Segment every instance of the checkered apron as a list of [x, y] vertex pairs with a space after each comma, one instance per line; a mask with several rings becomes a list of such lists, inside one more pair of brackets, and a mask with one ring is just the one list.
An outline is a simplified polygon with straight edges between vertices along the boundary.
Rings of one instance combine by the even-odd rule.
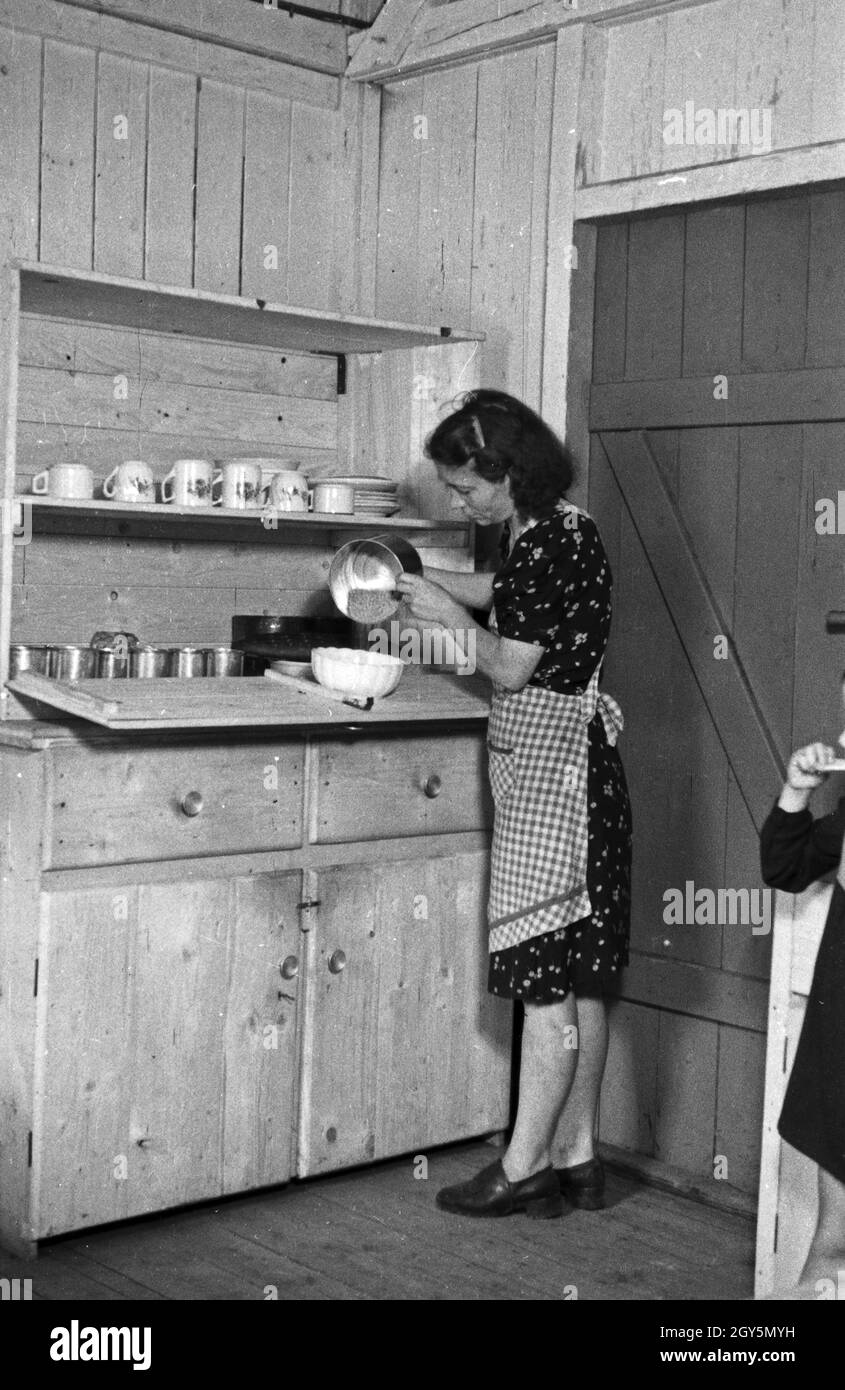
[[566, 695], [530, 684], [515, 692], [494, 691], [487, 735], [490, 780], [495, 807], [488, 920], [490, 953], [500, 951], [589, 916], [591, 904], [586, 881], [588, 846], [588, 726], [597, 712], [601, 715], [609, 743], [614, 746], [624, 724], [621, 709], [612, 698], [598, 691], [599, 665], [583, 695]]

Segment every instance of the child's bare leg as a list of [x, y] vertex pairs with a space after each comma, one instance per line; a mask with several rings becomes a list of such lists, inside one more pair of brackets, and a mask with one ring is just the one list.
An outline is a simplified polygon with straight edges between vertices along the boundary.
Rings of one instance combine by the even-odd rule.
[[818, 1217], [816, 1229], [800, 1280], [800, 1286], [814, 1285], [819, 1280], [832, 1280], [836, 1288], [845, 1287], [845, 1185], [820, 1167], [818, 1173]]

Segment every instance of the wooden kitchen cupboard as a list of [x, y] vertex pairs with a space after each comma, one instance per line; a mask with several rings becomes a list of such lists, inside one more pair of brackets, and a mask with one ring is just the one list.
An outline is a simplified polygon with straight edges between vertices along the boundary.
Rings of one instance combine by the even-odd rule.
[[[316, 731], [159, 732], [157, 739], [31, 721], [31, 747], [14, 721], [19, 747], [5, 746], [0, 763], [5, 820], [2, 853], [0, 970], [3, 986], [0, 1187], [3, 1244], [25, 1251], [57, 1233], [268, 1185], [501, 1129], [508, 1121], [511, 1010], [485, 993], [488, 801], [481, 780], [482, 740], [479, 726]], [[357, 772], [370, 766], [370, 803], [362, 816]]]
[[[23, 1252], [48, 1236], [500, 1129], [508, 1120], [511, 1010], [486, 996], [483, 911], [490, 818], [482, 769], [484, 699], [407, 702], [398, 724], [361, 715], [358, 733], [342, 727], [350, 710], [307, 715], [261, 679], [66, 683], [35, 676], [6, 683], [8, 640], [27, 640], [18, 623], [34, 606], [55, 614], [56, 639], [79, 614], [40, 598], [44, 555], [58, 537], [74, 582], [123, 602], [124, 583], [106, 573], [140, 555], [158, 584], [199, 582], [205, 604], [224, 625], [240, 606], [266, 603], [266, 587], [251, 572], [299, 543], [310, 558], [300, 587], [323, 587], [322, 554], [357, 532], [397, 530], [468, 561], [466, 525], [450, 520], [296, 517], [265, 533], [248, 514], [180, 515], [178, 509], [113, 507], [103, 501], [33, 504], [29, 542], [15, 553], [9, 520], [27, 496], [16, 471], [19, 312], [52, 317], [69, 343], [111, 353], [115, 331], [138, 333], [140, 346], [169, 362], [186, 336], [218, 348], [221, 372], [231, 343], [310, 354], [325, 390], [325, 355], [375, 354], [449, 341], [450, 331], [336, 316], [38, 266], [11, 266], [4, 275], [3, 405], [7, 421], [0, 619], [0, 808], [0, 1239]], [[191, 641], [196, 613], [175, 589], [168, 636]], [[239, 574], [230, 592], [202, 587], [216, 567]], [[16, 628], [10, 593], [25, 560]], [[390, 721], [413, 673], [408, 672], [382, 719]], [[206, 569], [175, 569], [189, 550]], [[132, 627], [133, 610], [116, 605], [121, 626]], [[95, 472], [106, 460], [93, 429]], [[165, 424], [191, 436], [188, 418]], [[151, 601], [129, 585], [127, 603]], [[162, 427], [151, 418], [149, 443]]]

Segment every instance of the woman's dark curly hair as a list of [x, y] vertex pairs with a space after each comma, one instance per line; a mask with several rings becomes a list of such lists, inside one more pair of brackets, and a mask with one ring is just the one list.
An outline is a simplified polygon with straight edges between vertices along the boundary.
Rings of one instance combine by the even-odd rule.
[[574, 461], [568, 448], [534, 411], [514, 397], [493, 389], [479, 389], [467, 393], [461, 398], [459, 407], [438, 424], [426, 440], [425, 453], [434, 463], [456, 468], [472, 463], [479, 475], [488, 481], [499, 482], [509, 476], [515, 509], [520, 516], [539, 519], [552, 513], [558, 501], [566, 495], [575, 477]]

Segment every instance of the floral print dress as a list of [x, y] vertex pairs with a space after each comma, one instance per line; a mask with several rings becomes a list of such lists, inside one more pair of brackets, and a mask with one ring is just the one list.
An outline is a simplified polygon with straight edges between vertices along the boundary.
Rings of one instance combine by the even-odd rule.
[[[604, 657], [611, 625], [612, 575], [595, 522], [584, 512], [561, 500], [553, 514], [532, 524], [518, 536], [511, 549], [507, 523], [502, 540], [502, 562], [493, 581], [493, 624], [499, 636], [544, 647], [543, 654], [529, 682], [566, 695], [581, 695]], [[628, 960], [632, 831], [628, 789], [618, 749], [608, 743], [603, 721], [597, 713], [589, 725], [587, 886], [591, 904], [590, 916], [491, 955], [488, 988], [494, 994], [538, 1003], [559, 1001], [572, 991], [578, 996], [598, 997], [613, 987]]]

